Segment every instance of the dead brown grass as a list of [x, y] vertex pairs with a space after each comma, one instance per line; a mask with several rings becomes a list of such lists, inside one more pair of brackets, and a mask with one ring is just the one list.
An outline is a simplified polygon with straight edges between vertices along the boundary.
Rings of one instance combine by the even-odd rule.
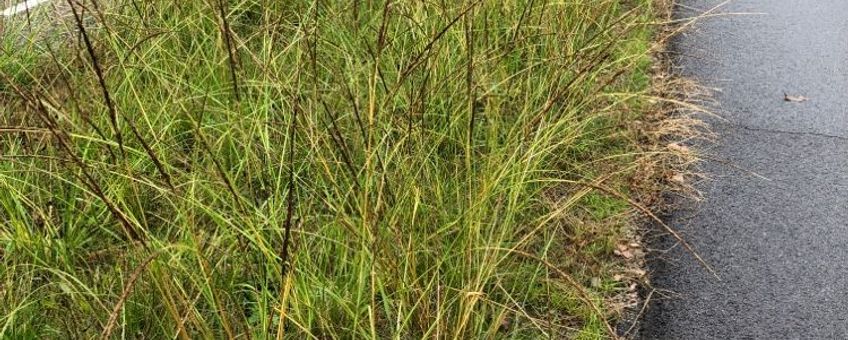
[[[636, 162], [637, 168], [629, 179], [630, 196], [633, 200], [634, 212], [633, 227], [627, 236], [633, 247], [646, 249], [644, 235], [659, 224], [686, 246], [686, 241], [658, 217], [670, 212], [679, 200], [698, 201], [703, 197], [695, 185], [706, 178], [697, 169], [697, 164], [702, 158], [697, 150], [691, 145], [713, 141], [715, 135], [702, 118], [706, 115], [714, 115], [708, 108], [712, 102], [712, 90], [699, 85], [695, 80], [683, 77], [676, 73], [671, 62], [672, 52], [668, 49], [670, 41], [689, 26], [688, 22], [677, 22], [672, 19], [673, 0], [657, 0], [658, 13], [662, 13], [652, 47], [651, 90], [649, 94], [653, 107], [644, 114], [642, 119], [631, 122], [629, 127], [638, 138], [639, 156]], [[621, 278], [630, 282], [631, 287], [642, 286], [641, 294], [635, 290], [615, 297], [609, 305], [621, 316], [619, 330], [623, 338], [632, 338], [639, 324], [639, 320], [648, 307], [654, 292], [647, 269], [646, 250], [634, 252], [634, 257], [623, 265]], [[700, 260], [697, 249], [690, 249], [691, 254]], [[709, 271], [709, 263], [701, 262]]]

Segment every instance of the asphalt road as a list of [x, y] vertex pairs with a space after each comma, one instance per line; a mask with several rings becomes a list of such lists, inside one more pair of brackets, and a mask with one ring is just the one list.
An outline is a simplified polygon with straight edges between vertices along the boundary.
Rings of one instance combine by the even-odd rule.
[[[734, 166], [706, 160], [701, 167], [709, 179], [698, 184], [706, 200], [679, 210], [668, 219], [715, 269], [722, 280], [717, 280], [668, 237], [653, 240], [653, 246], [667, 251], [655, 254], [650, 263], [655, 298], [642, 323], [642, 339], [848, 339], [848, 0], [734, 0], [718, 11], [726, 13], [745, 13], [705, 19], [677, 39], [673, 46], [681, 73], [698, 79], [702, 84], [720, 89], [715, 95], [717, 112], [727, 120], [708, 119], [720, 137], [713, 143], [699, 146], [712, 158], [730, 161]], [[682, 0], [676, 14], [682, 18], [711, 8], [723, 1], [703, 0]], [[809, 96], [809, 102], [784, 102], [784, 94]], [[770, 180], [761, 179], [735, 167], [758, 173]]]

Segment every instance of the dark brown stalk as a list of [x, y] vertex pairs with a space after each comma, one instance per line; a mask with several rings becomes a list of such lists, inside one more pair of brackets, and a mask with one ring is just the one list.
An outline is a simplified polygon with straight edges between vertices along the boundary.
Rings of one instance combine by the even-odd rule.
[[[370, 129], [366, 129], [365, 124], [362, 119], [360, 111], [357, 103], [349, 84], [345, 83], [344, 82], [346, 94], [353, 108], [355, 119], [360, 132], [363, 143], [366, 144], [369, 142], [370, 134]], [[386, 181], [386, 192], [389, 202], [392, 203], [396, 199], [390, 184]], [[377, 161], [377, 164], [383, 174], [385, 174], [386, 170], [381, 156], [378, 153], [376, 157]]]
[[[88, 34], [82, 21], [82, 16], [77, 10], [72, 0], [66, 0], [71, 7], [78, 28], [83, 38], [88, 53], [91, 59], [92, 65], [95, 71], [103, 96], [105, 102], [110, 114], [110, 118], [122, 155], [125, 155], [124, 147], [121, 133], [117, 123], [117, 119], [118, 113], [110, 94], [99, 62]], [[146, 153], [154, 164], [160, 174], [163, 178], [170, 189], [173, 191], [174, 187], [170, 176], [153, 150], [140, 134], [132, 120], [126, 119], [134, 136], [141, 144]]]
[[112, 215], [119, 221], [128, 237], [141, 243], [146, 250], [148, 245], [142, 235], [128, 219], [108, 198], [90, 172], [86, 163], [77, 156], [70, 143], [70, 139], [64, 131], [59, 128], [58, 124], [43, 104], [41, 100], [34, 95], [28, 94], [14, 83], [9, 80], [4, 74], [0, 73], [4, 82], [10, 84], [15, 93], [23, 100], [36, 110], [38, 116], [47, 127], [50, 132], [56, 139], [63, 150], [68, 154], [71, 159], [79, 168], [82, 175], [82, 183], [90, 190], [94, 193], [96, 197], [102, 201]]
[[281, 283], [285, 282], [285, 278], [288, 273], [289, 265], [289, 251], [290, 237], [294, 212], [296, 189], [296, 185], [294, 173], [295, 169], [295, 142], [299, 105], [295, 103], [289, 129], [289, 183], [287, 193], [287, 213], [283, 228], [284, 234], [280, 251], [281, 271]]
[[241, 101], [238, 80], [236, 71], [237, 63], [233, 49], [232, 37], [229, 22], [227, 16], [224, 0], [218, 0], [221, 23], [221, 28], [224, 38], [228, 55], [228, 61], [233, 90], [237, 101]]
[[[78, 111], [84, 123], [94, 129], [95, 133], [103, 139], [104, 141], [109, 140], [103, 131], [96, 125], [79, 105], [79, 101], [74, 87], [64, 72], [59, 72], [59, 77], [66, 88], [71, 98], [77, 113]], [[48, 54], [53, 62], [59, 67], [61, 64], [53, 49], [50, 44], [46, 44]], [[105, 144], [112, 161], [117, 163], [117, 157], [110, 144]]]
[[509, 50], [513, 50], [516, 45], [516, 40], [525, 21], [528, 16], [532, 15], [532, 11], [536, 0], [531, 0], [529, 4], [524, 9], [517, 23], [512, 36], [510, 40], [509, 46]]
[[143, 13], [138, 5], [137, 0], [130, 0], [131, 4], [134, 10], [138, 16], [140, 21], [141, 21], [143, 27], [147, 28], [148, 27], [145, 19]]
[[[360, 131], [361, 137], [364, 144], [368, 143], [370, 136], [370, 129], [366, 129], [365, 124], [362, 119], [360, 110], [355, 97], [349, 85], [345, 82], [343, 82], [345, 91], [348, 101], [350, 101], [356, 121], [356, 123]], [[387, 197], [390, 202], [394, 202], [394, 194], [389, 183], [386, 182]], [[385, 173], [385, 166], [381, 156], [377, 153], [377, 163], [383, 173]]]
[[360, 4], [361, 0], [353, 0], [353, 6], [352, 15], [353, 21], [356, 27], [358, 27], [359, 21], [359, 16]]
[[[97, 0], [87, 0], [90, 1], [96, 15], [100, 22], [107, 30], [108, 31], [110, 31], [110, 28], [109, 28], [105, 19], [105, 16], [98, 3]], [[75, 0], [79, 2], [83, 2], [86, 0]]]
[[[122, 155], [125, 154], [122, 135], [118, 126], [117, 119], [118, 113], [105, 80], [101, 67], [86, 29], [83, 23], [81, 14], [77, 11], [76, 6], [73, 0], [66, 0], [73, 13], [77, 27], [82, 35], [86, 49], [89, 55], [103, 95], [103, 97], [110, 114], [110, 118]], [[139, 141], [170, 189], [174, 189], [170, 176], [165, 169], [163, 165], [150, 146], [143, 138], [131, 120], [127, 120], [133, 134]]]
[[348, 83], [343, 81], [345, 92], [347, 98], [350, 102], [353, 109], [353, 113], [362, 138], [363, 143], [366, 143], [367, 139], [369, 138], [367, 130], [363, 121], [361, 117], [361, 113], [358, 104], [350, 86]]
[[[58, 141], [60, 145], [69, 155], [71, 159], [79, 168], [83, 176], [82, 181], [106, 206], [112, 215], [119, 221], [127, 235], [133, 240], [140, 242], [145, 249], [147, 248], [146, 240], [136, 228], [105, 194], [101, 187], [93, 177], [84, 161], [77, 156], [71, 147], [66, 134], [57, 127], [55, 120], [47, 123], [51, 132]], [[42, 105], [40, 117], [44, 118], [50, 115]]]
[[391, 5], [392, 1], [388, 0], [384, 5], [382, 15], [381, 24], [378, 32], [377, 47], [377, 53], [382, 53], [382, 51], [385, 46], [386, 38], [386, 34], [389, 22]]
[[125, 153], [122, 136], [117, 121], [117, 111], [113, 102], [102, 71], [88, 33], [84, 26], [82, 16], [78, 11], [76, 1], [72, 0], [66, 0], [71, 9], [75, 19], [75, 23], [82, 36], [83, 41], [95, 72], [106, 105], [109, 111], [111, 123], [122, 155]]
[[172, 190], [176, 189], [175, 188], [172, 181], [170, 176], [157, 156], [150, 145], [145, 140], [141, 135], [137, 128], [131, 119], [126, 119], [126, 116], [125, 119], [129, 126], [131, 131], [136, 139], [139, 141], [146, 154], [147, 154], [165, 181], [168, 187]]
[[[77, 26], [83, 38], [87, 51], [89, 55], [103, 95], [104, 100], [109, 111], [111, 124], [114, 130], [121, 153], [125, 155], [123, 140], [117, 121], [118, 113], [113, 101], [105, 80], [101, 67], [88, 34], [83, 24], [81, 15], [77, 10], [72, 0], [67, 0], [73, 12]], [[150, 146], [141, 135], [133, 122], [129, 119], [125, 119], [127, 122], [134, 136], [141, 144], [146, 153], [153, 163], [157, 170], [163, 178], [170, 189], [174, 189], [173, 183], [163, 164]]]
[[321, 103], [328, 116], [331, 125], [329, 128], [331, 138], [342, 156], [343, 162], [351, 177], [351, 179], [357, 191], [360, 191], [360, 187], [357, 172], [349, 155], [349, 149], [342, 136], [336, 122], [338, 118], [328, 107], [325, 101], [321, 100]]
[[[389, 90], [387, 83], [386, 78], [382, 69], [379, 65], [375, 65], [376, 67], [377, 75], [381, 85], [384, 91], [388, 92]], [[376, 56], [377, 55], [373, 48], [369, 45], [366, 45], [365, 51], [371, 58], [376, 64], [378, 59]]]

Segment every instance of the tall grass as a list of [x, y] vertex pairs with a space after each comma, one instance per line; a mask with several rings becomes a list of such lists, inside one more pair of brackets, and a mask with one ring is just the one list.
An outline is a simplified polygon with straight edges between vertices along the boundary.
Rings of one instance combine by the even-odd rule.
[[87, 2], [74, 5], [70, 23], [76, 39], [5, 40], [0, 65], [3, 80], [0, 131], [0, 337], [17, 338], [408, 338], [601, 338], [611, 335], [605, 299], [616, 292], [615, 282], [587, 288], [590, 277], [606, 278], [625, 207], [575, 183], [619, 179], [632, 168], [626, 155], [633, 143], [623, 125], [644, 107], [651, 1], [576, 0], [438, 1], [341, 0], [317, 1], [225, 0]]

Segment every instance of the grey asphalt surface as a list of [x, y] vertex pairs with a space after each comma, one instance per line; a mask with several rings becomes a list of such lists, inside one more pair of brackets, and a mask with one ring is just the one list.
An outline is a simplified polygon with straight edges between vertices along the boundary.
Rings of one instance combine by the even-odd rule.
[[[708, 119], [719, 138], [715, 143], [699, 145], [707, 155], [769, 178], [767, 181], [719, 162], [705, 161], [700, 170], [710, 178], [698, 184], [706, 200], [680, 208], [668, 220], [716, 270], [721, 279], [717, 280], [668, 236], [650, 240], [652, 246], [663, 251], [653, 254], [650, 263], [655, 298], [641, 324], [641, 339], [848, 339], [848, 0], [734, 0], [718, 11], [724, 13], [753, 13], [705, 19], [677, 39], [673, 46], [680, 73], [699, 79], [702, 84], [720, 89], [714, 96], [718, 104], [716, 111], [727, 120]], [[706, 10], [722, 2], [711, 0], [681, 0], [676, 15], [683, 18]], [[792, 103], [783, 101], [784, 92], [811, 98], [808, 102]]]

